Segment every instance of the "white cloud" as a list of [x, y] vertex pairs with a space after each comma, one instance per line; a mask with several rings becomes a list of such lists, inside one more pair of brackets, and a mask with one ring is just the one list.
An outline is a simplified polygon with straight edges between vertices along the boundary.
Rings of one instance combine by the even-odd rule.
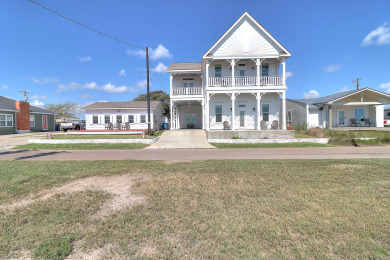
[[119, 71], [119, 75], [122, 76], [126, 76], [126, 71], [127, 70], [123, 69]]
[[110, 83], [108, 83], [100, 87], [97, 83], [93, 82], [83, 84], [75, 83], [77, 82], [72, 82], [68, 84], [61, 84], [58, 86], [57, 93], [61, 93], [62, 91], [71, 90], [89, 89], [94, 90], [100, 90], [111, 93], [122, 93], [128, 91], [129, 87], [125, 86], [117, 86]]
[[41, 99], [47, 99], [47, 96], [42, 96], [34, 95], [28, 98], [34, 100]]
[[315, 90], [311, 90], [308, 92], [303, 94], [303, 97], [306, 99], [317, 98], [319, 97], [319, 93]]
[[88, 94], [82, 94], [81, 97], [84, 98], [92, 98], [92, 96]]
[[89, 56], [83, 57], [78, 57], [77, 55], [76, 60], [77, 60], [81, 62], [88, 62], [92, 60], [93, 59]]
[[371, 45], [376, 45], [380, 46], [381, 45], [390, 44], [390, 27], [386, 27], [387, 24], [385, 22], [384, 24], [380, 26], [374, 30], [369, 33], [363, 40], [361, 44], [362, 48], [363, 47]]
[[328, 73], [331, 73], [341, 69], [341, 66], [337, 64], [332, 64], [334, 65], [329, 65], [325, 67], [324, 66], [324, 71]]
[[286, 79], [293, 77], [294, 75], [292, 72], [288, 71], [287, 70], [285, 75]]
[[[132, 92], [138, 92], [142, 90], [145, 90], [147, 87], [147, 80], [142, 80], [137, 83], [135, 87], [129, 87], [129, 91]], [[150, 81], [149, 85], [152, 86], [152, 84]]]
[[[172, 52], [171, 54], [167, 48], [166, 48], [161, 44], [159, 44], [156, 49], [149, 48], [149, 55], [150, 59], [155, 59], [168, 58], [172, 57]], [[128, 49], [126, 52], [127, 54], [132, 55], [137, 55], [144, 58], [145, 56], [146, 55], [144, 50], [133, 51], [133, 50]]]
[[31, 104], [31, 105], [39, 107], [43, 107], [44, 105], [44, 103], [39, 101], [37, 98], [36, 100], [34, 100]]
[[0, 88], [4, 89], [8, 89], [9, 87], [6, 85], [4, 85]]
[[167, 70], [167, 66], [166, 66], [162, 63], [160, 62], [156, 67], [156, 69], [155, 67], [156, 72], [165, 73]]
[[38, 84], [46, 84], [56, 82], [58, 82], [58, 79], [54, 78], [43, 78], [41, 79], [33, 77], [34, 78], [31, 78], [32, 81]]
[[383, 83], [379, 85], [379, 88], [386, 89], [387, 89], [386, 92], [386, 93], [390, 94], [390, 82], [386, 83]]

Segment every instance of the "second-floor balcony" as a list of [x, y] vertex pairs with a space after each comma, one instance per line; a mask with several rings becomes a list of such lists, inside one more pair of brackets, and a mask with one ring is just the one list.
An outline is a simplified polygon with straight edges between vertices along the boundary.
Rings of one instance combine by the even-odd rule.
[[203, 89], [202, 87], [198, 87], [192, 86], [194, 87], [175, 87], [172, 89], [173, 95], [202, 95], [203, 93]]
[[283, 76], [262, 76], [258, 78], [254, 76], [237, 76], [239, 77], [234, 77], [234, 82], [232, 77], [209, 77], [208, 80], [208, 86], [211, 87], [227, 87], [238, 86], [236, 87], [243, 86], [283, 86]]

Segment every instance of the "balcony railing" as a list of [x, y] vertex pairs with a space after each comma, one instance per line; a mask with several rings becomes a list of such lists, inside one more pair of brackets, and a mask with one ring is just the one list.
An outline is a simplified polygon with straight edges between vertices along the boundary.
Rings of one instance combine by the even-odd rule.
[[202, 95], [203, 93], [203, 88], [201, 87], [177, 87], [172, 89], [173, 91], [173, 95]]
[[[208, 82], [208, 86], [213, 87], [231, 87], [232, 85], [232, 77], [209, 77]], [[283, 84], [283, 76], [264, 76], [260, 77], [260, 86], [282, 86]], [[257, 77], [252, 77], [248, 76], [242, 77], [239, 76], [234, 78], [235, 86], [257, 86]]]

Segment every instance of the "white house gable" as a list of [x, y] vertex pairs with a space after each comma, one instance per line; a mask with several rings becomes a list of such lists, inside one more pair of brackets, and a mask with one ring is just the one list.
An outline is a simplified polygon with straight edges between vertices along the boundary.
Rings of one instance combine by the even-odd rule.
[[251, 57], [249, 58], [258, 57], [279, 57], [280, 53], [282, 55], [290, 56], [289, 52], [279, 43], [259, 24], [248, 14], [246, 12], [214, 45], [206, 54], [205, 57], [221, 58], [232, 57], [230, 58], [241, 57]]

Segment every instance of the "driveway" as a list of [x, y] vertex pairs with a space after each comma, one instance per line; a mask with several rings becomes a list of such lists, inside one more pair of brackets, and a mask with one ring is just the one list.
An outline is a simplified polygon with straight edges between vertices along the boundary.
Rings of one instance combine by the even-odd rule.
[[217, 160], [226, 159], [319, 159], [355, 159], [378, 158], [390, 158], [390, 146], [383, 146], [381, 147], [331, 147], [309, 148], [269, 148], [247, 149], [167, 149], [163, 150], [155, 149], [119, 150], [70, 150], [66, 151], [54, 150], [4, 150], [0, 151], [0, 160], [95, 160], [149, 160], [182, 161], [207, 160], [215, 159]]
[[10, 149], [18, 145], [21, 145], [28, 144], [28, 140], [33, 139], [41, 139], [46, 138], [47, 133], [58, 134], [64, 134], [61, 132], [33, 132], [35, 133], [15, 134], [0, 135], [0, 150], [9, 149]]

